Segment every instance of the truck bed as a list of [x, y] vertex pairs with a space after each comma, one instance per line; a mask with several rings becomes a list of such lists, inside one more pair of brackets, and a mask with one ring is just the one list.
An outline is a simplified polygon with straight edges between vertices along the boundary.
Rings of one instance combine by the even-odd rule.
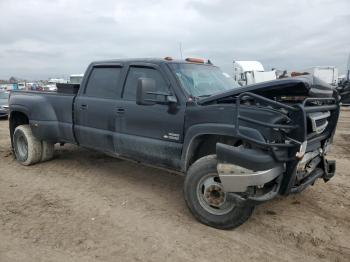
[[10, 97], [9, 102], [13, 108], [25, 108], [29, 116], [30, 124], [35, 127], [32, 131], [39, 137], [52, 139], [54, 137], [56, 141], [53, 142], [66, 142], [75, 143], [73, 128], [73, 104], [76, 96], [75, 94], [51, 92], [23, 91], [12, 91]]

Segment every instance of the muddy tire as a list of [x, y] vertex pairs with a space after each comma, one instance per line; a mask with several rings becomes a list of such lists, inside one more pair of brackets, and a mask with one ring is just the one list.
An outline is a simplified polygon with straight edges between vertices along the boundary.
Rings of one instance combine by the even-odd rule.
[[19, 125], [15, 130], [13, 136], [13, 141], [14, 151], [17, 161], [23, 165], [32, 165], [41, 161], [42, 153], [42, 142], [37, 139], [34, 136], [29, 125]]
[[201, 158], [194, 163], [189, 169], [186, 176], [184, 184], [184, 195], [186, 203], [195, 218], [202, 223], [215, 228], [222, 229], [231, 229], [239, 226], [245, 222], [252, 214], [254, 207], [252, 206], [242, 206], [238, 207], [231, 201], [229, 199], [226, 192], [224, 192], [216, 168], [217, 164], [216, 155], [210, 155]]
[[53, 158], [54, 154], [54, 143], [49, 142], [45, 141], [42, 141], [42, 153], [41, 160], [42, 162], [51, 160]]

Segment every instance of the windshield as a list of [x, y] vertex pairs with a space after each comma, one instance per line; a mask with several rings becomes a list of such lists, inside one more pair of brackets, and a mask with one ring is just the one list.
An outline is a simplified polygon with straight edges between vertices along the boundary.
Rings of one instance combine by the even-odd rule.
[[9, 97], [9, 93], [5, 92], [0, 92], [0, 99], [8, 99]]
[[169, 65], [173, 70], [184, 89], [193, 97], [204, 97], [208, 96], [235, 88], [240, 87], [228, 74], [223, 72], [218, 68], [214, 66], [209, 65], [197, 64], [173, 63], [169, 63]]

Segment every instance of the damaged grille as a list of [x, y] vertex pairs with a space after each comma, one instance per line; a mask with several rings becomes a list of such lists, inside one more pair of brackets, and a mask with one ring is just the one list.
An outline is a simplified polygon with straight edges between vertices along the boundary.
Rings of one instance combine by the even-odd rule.
[[311, 113], [308, 115], [309, 123], [309, 128], [312, 133], [320, 134], [326, 129], [328, 124], [328, 120], [330, 116], [330, 112], [328, 111], [326, 112], [319, 112]]

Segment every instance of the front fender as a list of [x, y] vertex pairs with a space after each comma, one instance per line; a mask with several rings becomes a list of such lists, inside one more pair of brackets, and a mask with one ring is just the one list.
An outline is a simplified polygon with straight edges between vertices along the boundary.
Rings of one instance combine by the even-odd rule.
[[[192, 126], [186, 132], [184, 141], [182, 154], [181, 158], [182, 166], [182, 170], [185, 171], [189, 168], [189, 160], [197, 145], [196, 141], [203, 135], [215, 135], [224, 136], [235, 137], [235, 126], [231, 124], [208, 123], [206, 124], [200, 124]], [[256, 139], [263, 142], [265, 140], [261, 133], [255, 129], [247, 127], [240, 127], [240, 132], [248, 136]]]
[[251, 149], [240, 147], [236, 147], [220, 143], [217, 143], [216, 147], [216, 151], [218, 163], [221, 163], [237, 165], [250, 170], [259, 171], [270, 169], [280, 164], [274, 159], [274, 157], [267, 152], [257, 149]]

